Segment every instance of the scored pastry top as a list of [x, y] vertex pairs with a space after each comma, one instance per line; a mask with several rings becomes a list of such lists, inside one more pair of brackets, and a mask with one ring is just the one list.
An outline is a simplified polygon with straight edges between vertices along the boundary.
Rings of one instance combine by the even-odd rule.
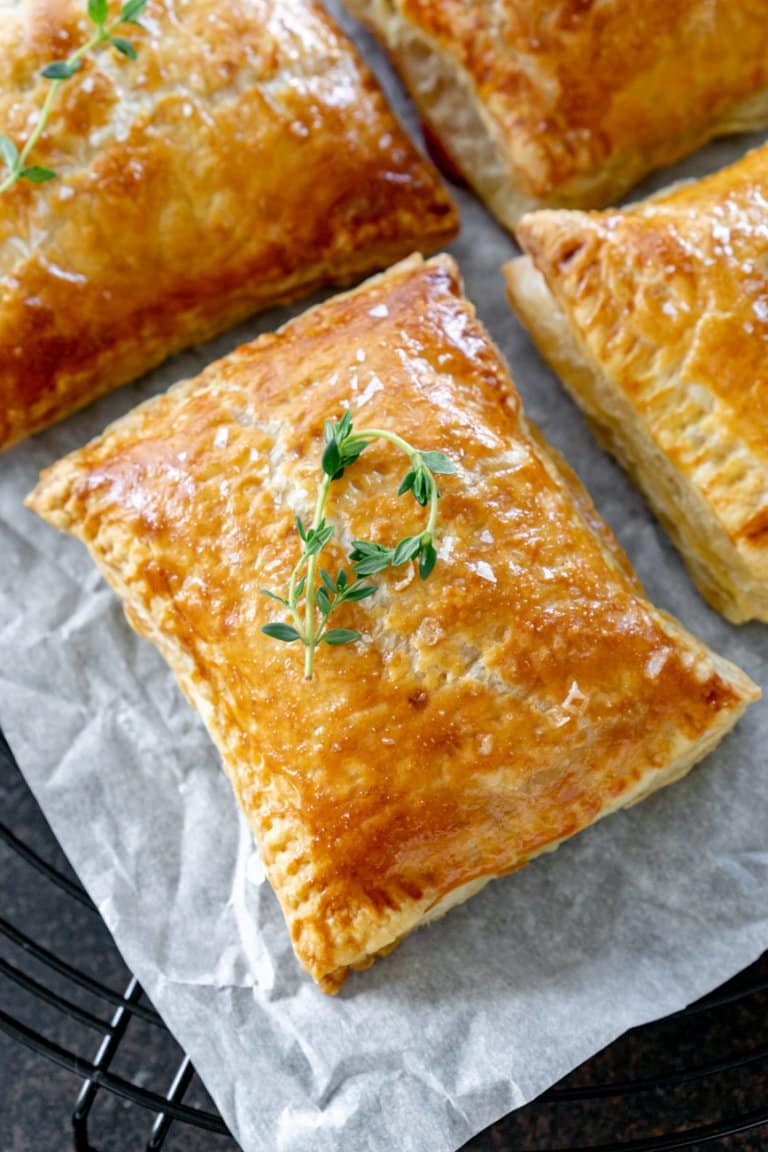
[[[416, 257], [264, 336], [114, 424], [103, 436], [45, 472], [30, 505], [50, 521], [82, 538], [125, 604], [131, 622], [158, 645], [208, 724], [253, 827], [302, 963], [328, 988], [425, 919], [450, 896], [516, 867], [620, 805], [685, 771], [729, 728], [755, 691], [749, 680], [648, 604], [618, 547], [576, 480], [529, 430], [507, 368], [464, 298], [454, 261], [442, 256], [426, 263]], [[294, 515], [309, 518], [318, 479], [325, 418], [339, 416], [347, 404], [359, 422], [398, 432], [415, 445], [447, 453], [457, 474], [440, 477], [440, 561], [426, 583], [407, 567], [380, 574], [376, 596], [341, 610], [338, 623], [363, 634], [356, 645], [324, 650], [314, 681], [303, 680], [301, 653], [261, 634], [276, 608], [259, 590], [285, 587], [298, 554]], [[404, 464], [386, 445], [375, 443], [333, 488], [327, 518], [340, 526], [345, 551], [353, 537], [395, 543], [417, 515], [412, 502], [395, 497]], [[346, 561], [337, 543], [323, 561], [334, 572]]]

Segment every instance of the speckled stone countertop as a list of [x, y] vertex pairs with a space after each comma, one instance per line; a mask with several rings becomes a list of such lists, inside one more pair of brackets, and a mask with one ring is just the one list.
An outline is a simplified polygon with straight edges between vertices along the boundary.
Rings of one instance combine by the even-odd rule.
[[[576, 1071], [560, 1086], [569, 1088], [649, 1078], [751, 1055], [748, 1063], [682, 1084], [582, 1101], [536, 1102], [475, 1138], [463, 1152], [576, 1152], [597, 1145], [640, 1147], [650, 1137], [768, 1111], [768, 992], [763, 991], [715, 1009], [672, 1019], [626, 1036]], [[98, 915], [65, 897], [7, 847], [2, 849], [3, 917], [34, 940], [118, 992], [124, 989], [130, 977]], [[0, 1034], [0, 1152], [67, 1152], [73, 1145], [70, 1118], [81, 1082], [76, 1077]], [[151, 1023], [132, 1019], [111, 1070], [145, 1087], [166, 1092], [181, 1055], [173, 1040]], [[0, 1008], [57, 1043], [92, 1061], [99, 1044], [99, 1033], [63, 1015], [4, 978], [0, 982]], [[0, 801], [5, 825], [62, 872], [70, 871], [22, 777], [0, 756]], [[129, 1102], [101, 1091], [89, 1119], [89, 1137], [97, 1152], [142, 1152], [151, 1131], [153, 1116]], [[3, 953], [8, 962], [105, 1020], [110, 1015], [104, 1004], [9, 946]], [[236, 1147], [230, 1139], [175, 1125], [164, 1147], [172, 1152], [228, 1152]], [[768, 1124], [758, 1130], [692, 1145], [693, 1151], [768, 1152]], [[768, 984], [768, 956], [728, 986], [735, 991], [758, 982]], [[203, 1087], [195, 1080], [184, 1102], [212, 1109]]]

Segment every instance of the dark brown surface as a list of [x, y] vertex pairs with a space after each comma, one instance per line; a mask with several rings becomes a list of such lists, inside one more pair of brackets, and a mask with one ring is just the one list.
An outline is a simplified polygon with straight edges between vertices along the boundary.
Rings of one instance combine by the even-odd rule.
[[[634, 1094], [623, 1099], [599, 1099], [590, 1104], [532, 1105], [490, 1129], [466, 1146], [465, 1152], [516, 1152], [523, 1149], [577, 1149], [594, 1144], [637, 1140], [738, 1117], [768, 1106], [768, 1060], [732, 1072], [722, 1073], [685, 1086]], [[564, 1088], [656, 1077], [684, 1068], [693, 1068], [764, 1048], [768, 1039], [768, 996], [763, 994], [691, 1017], [676, 1018], [626, 1035], [576, 1071], [557, 1087]], [[725, 1152], [765, 1152], [768, 1147], [768, 1125], [759, 1130], [694, 1146], [694, 1152], [705, 1148]], [[768, 956], [732, 984], [735, 989], [768, 975]]]
[[[463, 1152], [521, 1152], [583, 1148], [597, 1142], [626, 1141], [768, 1108], [768, 1060], [682, 1088], [633, 1094], [625, 1099], [601, 1099], [592, 1104], [533, 1104], [470, 1142]], [[572, 1086], [651, 1076], [755, 1050], [768, 1045], [768, 994], [759, 994], [736, 1004], [654, 1026], [626, 1036], [572, 1074], [564, 1084]], [[63, 895], [7, 849], [2, 849], [3, 915], [36, 940], [117, 990], [123, 989], [129, 977], [99, 916]], [[0, 1149], [4, 1152], [68, 1152], [70, 1146], [70, 1115], [80, 1086], [79, 1079], [0, 1035]], [[128, 1030], [113, 1070], [145, 1086], [165, 1091], [179, 1059], [179, 1051], [169, 1036], [155, 1026], [134, 1019]], [[7, 768], [0, 757], [0, 805], [4, 820], [25, 841], [61, 870], [71, 873], [21, 775]], [[153, 1117], [136, 1106], [101, 1092], [90, 1122], [91, 1139], [100, 1152], [140, 1152], [149, 1134]], [[4, 980], [0, 984], [0, 1006], [53, 1039], [92, 1060], [98, 1045], [98, 1035], [68, 1020]], [[171, 1152], [234, 1152], [234, 1142], [185, 1127], [175, 1127], [166, 1146]], [[695, 1152], [767, 1152], [768, 1125], [759, 1131], [694, 1146]], [[24, 969], [105, 1019], [109, 1014], [103, 1005], [25, 959]], [[733, 984], [735, 988], [768, 976], [768, 956]], [[185, 1102], [211, 1108], [202, 1088], [196, 1081]], [[8, 949], [6, 958], [22, 966], [21, 953]]]

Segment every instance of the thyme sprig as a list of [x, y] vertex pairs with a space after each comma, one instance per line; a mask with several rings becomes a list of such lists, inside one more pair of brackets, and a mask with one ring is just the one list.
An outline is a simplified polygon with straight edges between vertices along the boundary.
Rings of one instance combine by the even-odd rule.
[[0, 194], [4, 193], [22, 179], [32, 183], [42, 183], [56, 178], [56, 172], [50, 168], [29, 163], [30, 156], [47, 127], [60, 86], [80, 70], [87, 55], [103, 44], [108, 43], [122, 55], [132, 60], [137, 58], [136, 50], [131, 42], [115, 32], [123, 25], [142, 27], [138, 18], [147, 4], [147, 0], [126, 0], [116, 18], [109, 22], [108, 0], [87, 0], [87, 16], [96, 29], [87, 41], [66, 59], [53, 61], [42, 70], [41, 75], [51, 83], [34, 129], [21, 150], [8, 135], [0, 135], [0, 156], [5, 166], [7, 174], [0, 184]]
[[[347, 410], [338, 422], [326, 421], [324, 432], [325, 446], [321, 463], [323, 476], [317, 495], [313, 518], [308, 528], [297, 515], [296, 527], [302, 545], [300, 555], [291, 575], [285, 598], [263, 588], [262, 593], [286, 607], [294, 623], [272, 622], [262, 626], [262, 632], [270, 638], [287, 643], [300, 641], [305, 649], [304, 673], [307, 680], [313, 677], [315, 653], [321, 642], [336, 647], [360, 640], [360, 633], [350, 629], [329, 627], [329, 619], [345, 603], [361, 601], [375, 594], [379, 586], [366, 582], [366, 577], [415, 561], [423, 581], [429, 577], [438, 559], [434, 541], [439, 512], [439, 492], [435, 476], [454, 474], [454, 464], [442, 452], [418, 450], [397, 434], [378, 428], [354, 429], [351, 412]], [[374, 541], [355, 540], [349, 556], [351, 575], [343, 568], [334, 576], [319, 565], [319, 556], [335, 534], [335, 526], [326, 522], [325, 511], [331, 487], [375, 440], [387, 441], [409, 458], [410, 467], [398, 489], [398, 496], [411, 492], [418, 505], [429, 508], [427, 522], [422, 532], [402, 538], [393, 548]]]

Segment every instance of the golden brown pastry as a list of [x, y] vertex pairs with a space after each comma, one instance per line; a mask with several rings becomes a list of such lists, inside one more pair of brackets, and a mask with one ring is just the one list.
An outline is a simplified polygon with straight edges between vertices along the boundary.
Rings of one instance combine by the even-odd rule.
[[[258, 844], [302, 964], [328, 992], [412, 930], [598, 819], [683, 775], [716, 744], [758, 692], [748, 678], [647, 603], [620, 550], [576, 479], [529, 430], [506, 366], [464, 298], [454, 262], [443, 256], [426, 263], [416, 257], [257, 340], [117, 422], [102, 437], [47, 470], [28, 504], [50, 522], [84, 540], [136, 629], [156, 643], [211, 731]], [[348, 403], [355, 419], [400, 434], [418, 447], [444, 451], [457, 463], [457, 475], [441, 477], [440, 561], [426, 583], [405, 567], [380, 575], [375, 597], [340, 609], [339, 626], [360, 630], [362, 641], [344, 648], [324, 648], [312, 682], [303, 679], [301, 652], [260, 633], [276, 608], [259, 590], [285, 588], [298, 555], [294, 514], [309, 518], [319, 479], [324, 417], [338, 417]], [[376, 444], [333, 487], [328, 515], [351, 538], [396, 541], [415, 513], [394, 496], [404, 463], [389, 447]], [[322, 561], [335, 572], [345, 557], [331, 547]]]
[[527, 257], [509, 263], [506, 274], [511, 302], [544, 354], [588, 416], [602, 442], [616, 454], [642, 488], [673, 539], [703, 595], [731, 621], [768, 620], [768, 144], [720, 173], [623, 210], [600, 214], [548, 210], [524, 217], [517, 232]]
[[646, 173], [676, 160], [714, 136], [768, 124], [768, 0], [646, 0], [632, 5], [625, 0], [562, 0], [544, 4], [537, 0], [345, 0], [348, 8], [375, 29], [389, 49], [427, 125], [451, 161], [509, 229], [525, 211], [544, 206], [592, 207], [615, 201]]
[[[456, 233], [457, 215], [434, 170], [423, 160], [392, 115], [378, 86], [350, 43], [314, 0], [151, 0], [141, 19], [147, 30], [125, 27], [139, 54], [134, 63], [105, 48], [60, 90], [53, 116], [33, 159], [58, 171], [59, 178], [43, 185], [18, 184], [0, 198], [0, 450], [144, 371], [186, 345], [204, 340], [260, 309], [327, 283], [350, 282], [418, 248], [433, 249]], [[22, 145], [49, 86], [38, 74], [50, 60], [65, 57], [86, 40], [85, 0], [21, 0], [0, 16], [0, 130]]]

